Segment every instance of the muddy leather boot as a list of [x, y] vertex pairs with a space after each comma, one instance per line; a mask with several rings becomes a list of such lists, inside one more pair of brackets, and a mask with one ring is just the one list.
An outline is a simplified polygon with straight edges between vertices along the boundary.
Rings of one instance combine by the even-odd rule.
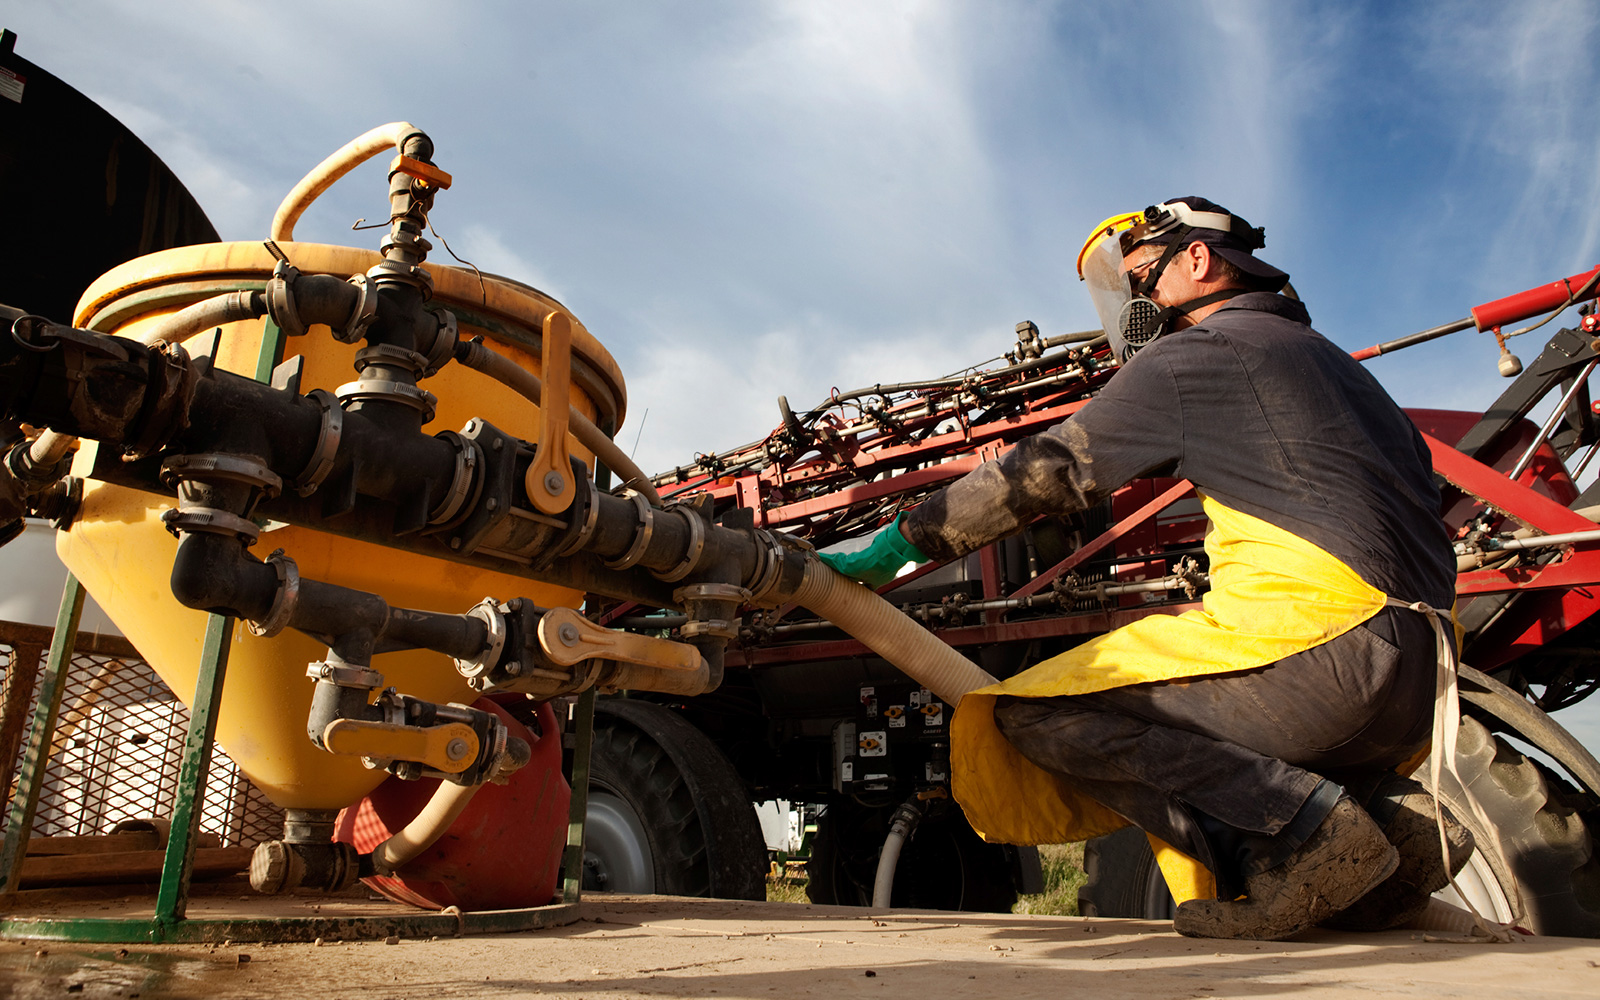
[[1395, 775], [1380, 785], [1369, 811], [1399, 855], [1400, 862], [1396, 872], [1353, 905], [1322, 923], [1323, 927], [1344, 930], [1379, 931], [1401, 926], [1425, 910], [1432, 894], [1445, 887], [1449, 881], [1468, 861], [1474, 849], [1473, 835], [1446, 808], [1443, 813], [1446, 836], [1449, 843], [1448, 873], [1441, 851], [1433, 797], [1420, 783]]
[[1281, 940], [1314, 926], [1356, 902], [1395, 871], [1399, 855], [1367, 813], [1346, 796], [1342, 796], [1310, 837], [1286, 861], [1267, 871], [1245, 878], [1246, 898], [1237, 901], [1191, 900], [1178, 906], [1174, 922], [1175, 929], [1185, 936], [1261, 940]]

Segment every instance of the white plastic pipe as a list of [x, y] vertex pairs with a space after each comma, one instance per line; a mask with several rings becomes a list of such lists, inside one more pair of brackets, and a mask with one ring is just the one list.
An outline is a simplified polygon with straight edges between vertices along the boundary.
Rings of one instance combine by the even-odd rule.
[[872, 907], [890, 909], [893, 884], [899, 858], [904, 845], [922, 818], [922, 811], [916, 798], [912, 798], [900, 806], [893, 815], [889, 832], [880, 853], [879, 862], [875, 875]]
[[275, 241], [291, 241], [297, 221], [321, 193], [358, 165], [387, 149], [397, 148], [407, 135], [422, 132], [407, 122], [394, 122], [373, 129], [351, 141], [316, 166], [289, 192], [276, 211], [271, 228], [271, 238]]

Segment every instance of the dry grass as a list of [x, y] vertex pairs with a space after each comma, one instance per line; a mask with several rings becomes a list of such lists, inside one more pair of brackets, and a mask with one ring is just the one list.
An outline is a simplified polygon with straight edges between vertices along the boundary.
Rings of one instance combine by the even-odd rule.
[[1083, 868], [1083, 843], [1045, 845], [1038, 848], [1044, 877], [1045, 892], [1021, 897], [1012, 910], [1017, 913], [1061, 915], [1078, 915], [1077, 891], [1086, 878]]
[[[1020, 897], [1013, 910], [1018, 913], [1077, 915], [1077, 892], [1086, 877], [1082, 869], [1083, 844], [1047, 845], [1039, 849], [1045, 884], [1044, 893]], [[804, 903], [808, 901], [805, 892], [807, 880], [803, 865], [794, 861], [785, 872], [773, 865], [766, 882], [766, 899], [772, 902]]]
[[790, 862], [786, 870], [774, 862], [769, 871], [766, 884], [766, 899], [770, 902], [807, 903], [806, 888], [808, 882], [803, 864], [799, 862]]

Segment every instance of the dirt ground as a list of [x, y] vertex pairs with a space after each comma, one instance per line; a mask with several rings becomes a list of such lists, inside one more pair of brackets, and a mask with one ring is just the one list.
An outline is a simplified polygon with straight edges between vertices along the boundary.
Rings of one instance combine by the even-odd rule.
[[0, 995], [9, 998], [303, 997], [424, 998], [555, 996], [564, 998], [713, 997], [719, 1000], [843, 996], [909, 1000], [1012, 997], [1164, 998], [1489, 997], [1504, 999], [1600, 996], [1600, 941], [1529, 937], [1510, 945], [1435, 943], [1410, 930], [1363, 936], [1320, 931], [1289, 943], [1215, 942], [1181, 938], [1162, 922], [1024, 915], [966, 914], [640, 897], [590, 896], [577, 923], [539, 932], [446, 939], [282, 945], [92, 946], [0, 942]]

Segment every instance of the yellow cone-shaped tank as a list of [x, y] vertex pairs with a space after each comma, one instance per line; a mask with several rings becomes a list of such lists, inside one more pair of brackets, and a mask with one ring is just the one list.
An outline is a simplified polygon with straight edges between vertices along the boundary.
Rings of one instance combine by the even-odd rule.
[[[313, 746], [305, 730], [314, 683], [305, 676], [306, 663], [325, 657], [325, 646], [295, 631], [260, 639], [239, 625], [236, 629], [217, 727], [218, 744], [273, 801], [284, 808], [339, 808], [358, 800], [387, 776], [352, 757], [334, 756]], [[177, 543], [158, 519], [172, 499], [90, 480], [78, 522], [57, 537], [60, 557], [180, 698], [193, 696], [207, 615], [178, 605], [168, 586]], [[582, 594], [519, 578], [338, 537], [308, 527], [269, 527], [253, 549], [259, 557], [280, 547], [297, 562], [302, 576], [379, 593], [393, 606], [461, 613], [485, 597], [528, 596], [543, 606], [576, 605]], [[263, 288], [275, 263], [261, 243], [228, 243], [172, 249], [130, 261], [99, 278], [81, 298], [74, 324], [134, 339], [163, 316], [202, 299], [233, 290]], [[538, 374], [541, 322], [559, 304], [525, 285], [450, 267], [432, 266], [435, 301], [456, 313], [462, 339], [480, 335], [520, 364]], [[449, 365], [424, 385], [439, 398], [436, 417], [424, 431], [458, 430], [476, 416], [524, 439], [538, 439], [539, 408], [497, 382], [459, 365]], [[620, 424], [625, 404], [623, 380], [610, 354], [574, 319], [572, 404], [602, 426]], [[426, 651], [380, 654], [372, 663], [398, 691], [435, 702], [469, 702], [475, 697], [446, 657]], [[301, 391], [335, 388], [354, 379], [355, 345], [338, 344], [323, 326], [286, 341], [284, 357], [304, 356]], [[273, 362], [262, 358], [266, 320], [235, 323], [187, 342], [191, 354], [211, 354], [219, 368], [263, 378]], [[287, 242], [281, 248], [300, 271], [345, 276], [365, 271], [381, 260], [374, 251]], [[86, 441], [73, 470], [87, 476], [95, 445]], [[592, 464], [592, 456], [573, 441], [572, 454]]]

